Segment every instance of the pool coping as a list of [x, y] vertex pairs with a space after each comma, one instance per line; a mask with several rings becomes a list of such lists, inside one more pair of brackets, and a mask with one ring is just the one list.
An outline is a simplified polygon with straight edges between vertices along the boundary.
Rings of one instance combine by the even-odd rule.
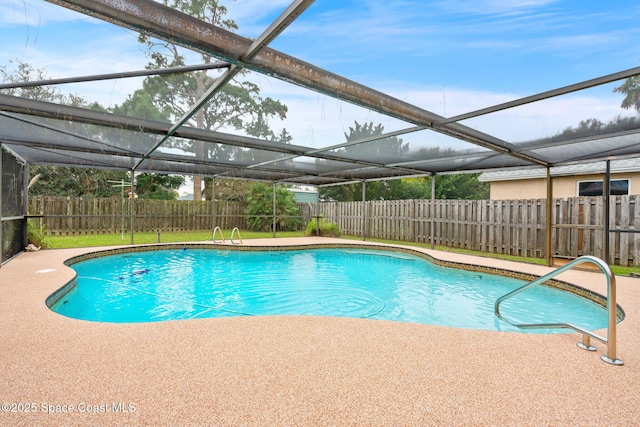
[[[47, 250], [21, 254], [0, 268], [0, 352], [4, 365], [0, 380], [3, 402], [14, 403], [16, 412], [0, 412], [0, 424], [23, 425], [97, 424], [156, 425], [306, 425], [310, 426], [421, 425], [636, 425], [640, 414], [640, 339], [639, 335], [640, 279], [617, 277], [618, 302], [628, 315], [618, 326], [618, 354], [624, 366], [611, 366], [599, 360], [607, 348], [598, 342], [596, 354], [576, 348], [577, 334], [545, 335], [481, 331], [374, 320], [293, 316], [210, 319], [132, 324], [103, 324], [66, 318], [49, 311], [44, 300], [74, 277], [74, 272], [64, 264], [65, 260], [104, 248]], [[552, 270], [545, 267], [399, 245], [425, 253], [443, 262], [474, 264], [540, 276]], [[562, 280], [600, 294], [607, 293], [601, 273], [585, 271], [563, 272]], [[339, 244], [350, 241], [326, 238], [245, 240], [244, 246]], [[47, 414], [48, 404], [60, 411]], [[358, 245], [388, 246], [365, 242]], [[62, 412], [66, 404], [74, 412]]]

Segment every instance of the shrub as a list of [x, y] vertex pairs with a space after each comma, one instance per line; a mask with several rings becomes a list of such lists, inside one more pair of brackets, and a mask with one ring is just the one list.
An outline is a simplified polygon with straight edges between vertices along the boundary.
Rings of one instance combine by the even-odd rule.
[[27, 232], [28, 242], [38, 247], [45, 248], [47, 247], [47, 243], [45, 242], [45, 238], [46, 234], [44, 229], [44, 225], [43, 227], [38, 227], [32, 224], [31, 221], [27, 221]]
[[[319, 227], [320, 236], [338, 237], [342, 236], [341, 235], [338, 224], [327, 220], [323, 218], [320, 218]], [[306, 229], [306, 235], [311, 236], [315, 236], [317, 228], [316, 223], [316, 218], [312, 218], [309, 222]]]
[[[267, 231], [271, 230], [273, 222], [273, 190], [271, 186], [261, 183], [252, 185], [247, 198], [248, 205], [245, 211], [249, 228], [254, 231]], [[298, 207], [295, 198], [295, 194], [284, 187], [280, 186], [276, 188], [276, 231], [292, 231], [299, 230], [302, 224], [301, 220], [297, 217], [298, 213]]]

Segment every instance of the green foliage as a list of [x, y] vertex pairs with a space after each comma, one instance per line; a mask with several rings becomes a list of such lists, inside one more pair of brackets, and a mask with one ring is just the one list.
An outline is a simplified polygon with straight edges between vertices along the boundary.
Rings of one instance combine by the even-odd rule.
[[[339, 237], [341, 236], [341, 232], [337, 223], [332, 222], [324, 218], [320, 218], [319, 225], [319, 236]], [[316, 236], [318, 231], [317, 222], [315, 217], [308, 222], [305, 234], [308, 236]]]
[[133, 95], [129, 95], [125, 101], [119, 106], [115, 106], [110, 109], [111, 112], [115, 114], [125, 115], [142, 119], [147, 120], [164, 122], [168, 121], [171, 112], [167, 109], [161, 111], [154, 105], [152, 96], [147, 92], [143, 90], [136, 90]]
[[[365, 184], [366, 200], [388, 200], [421, 199], [431, 198], [431, 177], [420, 177], [378, 181], [370, 181]], [[489, 183], [482, 183], [477, 180], [478, 174], [463, 174], [459, 175], [436, 176], [436, 199], [489, 199]], [[351, 145], [336, 151], [348, 155], [365, 155], [372, 160], [387, 163], [399, 163], [407, 160], [406, 156], [409, 146], [397, 137], [387, 137], [375, 142]], [[340, 186], [321, 187], [320, 192], [320, 199], [332, 201], [362, 201], [362, 183], [352, 183]], [[362, 125], [356, 121], [354, 127], [349, 127], [349, 134], [345, 133], [347, 143], [362, 140], [375, 136], [383, 135], [384, 129], [380, 123], [375, 127], [371, 121]], [[447, 155], [447, 151], [437, 148], [423, 149], [418, 154], [420, 158], [432, 158]]]
[[[394, 136], [385, 138], [365, 144], [355, 144], [336, 150], [336, 153], [355, 157], [364, 156], [374, 161], [383, 160], [390, 163], [400, 161], [409, 148], [401, 139]], [[353, 183], [340, 186], [321, 187], [319, 196], [322, 200], [343, 201], [362, 201], [362, 183]], [[400, 181], [396, 180], [370, 182], [366, 184], [366, 200], [389, 200], [398, 198]], [[346, 142], [355, 142], [384, 134], [384, 127], [380, 124], [374, 126], [373, 122], [362, 124], [355, 121], [355, 125], [349, 128], [349, 133], [345, 133]]]
[[[409, 148], [408, 144], [404, 143], [402, 139], [395, 136], [380, 139], [364, 144], [357, 144], [349, 145], [341, 150], [346, 154], [365, 155], [374, 160], [384, 159], [385, 163], [395, 163], [403, 160]], [[366, 123], [362, 125], [355, 120], [355, 126], [349, 128], [349, 133], [344, 134], [347, 142], [354, 142], [369, 139], [373, 136], [381, 136], [384, 132], [384, 127], [380, 124], [374, 126], [372, 122]]]
[[489, 198], [489, 182], [480, 182], [478, 179], [479, 174], [453, 174], [451, 175], [440, 175], [436, 177], [435, 190], [436, 190], [435, 199], [442, 199], [475, 200], [483, 200]]
[[138, 197], [146, 199], [167, 200], [176, 200], [178, 197], [178, 190], [184, 182], [184, 178], [181, 176], [162, 174], [148, 174], [144, 173], [137, 176], [135, 190]]
[[[250, 189], [253, 184], [251, 181], [243, 180], [216, 178], [215, 181], [215, 196], [216, 200], [235, 201], [246, 202], [250, 192]], [[205, 177], [204, 179], [205, 185], [205, 199], [211, 201], [213, 196], [213, 179]]]
[[[249, 195], [247, 199], [248, 205], [244, 213], [248, 215], [247, 222], [250, 229], [256, 231], [267, 231], [272, 229], [273, 221], [273, 187], [262, 183], [257, 183], [252, 185], [249, 191]], [[300, 229], [301, 223], [301, 219], [296, 217], [298, 214], [298, 208], [295, 199], [295, 194], [283, 186], [277, 186], [276, 191], [276, 231], [288, 231]]]
[[[108, 180], [129, 180], [127, 173], [122, 171], [111, 171], [95, 169], [31, 165], [29, 169], [31, 183], [29, 187], [30, 194], [37, 195], [99, 197], [108, 197], [120, 194], [121, 189], [112, 187]], [[96, 103], [89, 104], [85, 99], [76, 95], [61, 93], [57, 86], [44, 85], [40, 86], [8, 89], [1, 92], [14, 96], [71, 106], [88, 108], [98, 111], [106, 111], [103, 107]], [[30, 64], [19, 61], [10, 61], [11, 68], [7, 66], [0, 66], [0, 76], [3, 82], [15, 83], [50, 79], [45, 70], [34, 68]], [[96, 130], [90, 125], [77, 125], [83, 127], [89, 135]], [[111, 132], [118, 132], [118, 130], [103, 130], [105, 137]]]
[[633, 108], [640, 113], [640, 76], [637, 75], [632, 77], [625, 79], [623, 83], [618, 87], [614, 88], [614, 92], [623, 93], [625, 96], [620, 106], [626, 109]]
[[[420, 177], [418, 178], [407, 178], [383, 181], [366, 182], [366, 200], [395, 200], [418, 199], [431, 199], [431, 177]], [[436, 177], [435, 194], [435, 199], [452, 199], [483, 200], [489, 198], [489, 183], [478, 181], [479, 174], [456, 174], [454, 175], [441, 175]], [[324, 187], [320, 189], [320, 200], [339, 201], [362, 201], [362, 183], [353, 183], [341, 186]]]
[[585, 137], [592, 137], [595, 135], [602, 135], [617, 132], [623, 132], [637, 129], [640, 124], [640, 116], [632, 117], [622, 117], [618, 116], [606, 123], [594, 118], [583, 120], [576, 126], [571, 126], [566, 128], [557, 134], [542, 140], [551, 142], [560, 141]]
[[76, 168], [34, 165], [29, 168], [31, 184], [29, 188], [29, 193], [33, 195], [65, 196], [76, 197], [109, 197], [121, 195], [121, 188], [115, 187], [108, 181], [129, 181], [129, 174], [123, 171], [112, 171], [97, 169]]
[[[18, 97], [43, 101], [65, 105], [74, 106], [85, 106], [87, 103], [83, 98], [73, 94], [64, 94], [59, 90], [57, 86], [41, 85], [42, 86], [22, 87], [0, 90], [0, 93]], [[38, 69], [25, 62], [18, 60], [8, 62], [13, 65], [12, 69], [5, 65], [0, 66], [0, 76], [2, 83], [17, 83], [44, 80], [50, 79], [45, 69]]]
[[30, 221], [27, 221], [27, 231], [28, 243], [36, 246], [42, 248], [48, 247], [47, 243], [45, 240], [46, 232], [44, 227], [39, 227], [35, 225]]
[[[123, 171], [111, 171], [99, 169], [76, 168], [34, 165], [30, 167], [30, 179], [29, 194], [34, 195], [63, 196], [74, 197], [119, 197], [122, 193], [122, 187], [114, 185], [113, 181], [129, 183], [131, 174]], [[141, 198], [167, 200], [175, 200], [178, 196], [177, 191], [184, 182], [184, 177], [161, 174], [144, 174], [136, 176], [136, 194]], [[125, 187], [124, 191], [129, 192], [129, 188]]]

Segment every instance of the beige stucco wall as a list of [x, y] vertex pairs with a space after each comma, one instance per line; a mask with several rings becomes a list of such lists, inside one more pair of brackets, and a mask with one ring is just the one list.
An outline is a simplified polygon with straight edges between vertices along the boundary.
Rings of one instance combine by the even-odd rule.
[[490, 183], [490, 199], [495, 200], [524, 199], [529, 199], [546, 198], [546, 179], [529, 179], [527, 180], [494, 181]]
[[[546, 179], [525, 179], [519, 180], [494, 181], [490, 183], [490, 199], [495, 200], [522, 199], [546, 198]], [[592, 175], [582, 175], [555, 177], [553, 179], [553, 198], [560, 198], [577, 197], [577, 183], [580, 181], [586, 181], [601, 180], [605, 177], [601, 174], [596, 174]], [[633, 195], [640, 194], [640, 172], [630, 173], [611, 174], [611, 179], [630, 179], [630, 184], [629, 192]]]

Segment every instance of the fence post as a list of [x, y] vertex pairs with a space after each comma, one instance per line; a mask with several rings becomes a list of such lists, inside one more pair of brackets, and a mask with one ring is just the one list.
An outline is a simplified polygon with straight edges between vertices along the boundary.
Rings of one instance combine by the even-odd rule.
[[366, 200], [366, 181], [363, 181], [362, 184], [362, 240], [364, 241], [366, 237], [366, 223], [367, 219]]
[[430, 231], [431, 249], [435, 249], [435, 238], [434, 234], [435, 230], [434, 218], [435, 214], [435, 174], [431, 174], [431, 206], [430, 213], [431, 211], [430, 220]]
[[211, 206], [212, 212], [212, 240], [213, 238], [213, 233], [215, 232], [216, 222], [217, 211], [216, 198], [216, 181], [214, 176], [212, 179], [212, 202]]
[[277, 197], [276, 194], [276, 183], [274, 180], [273, 185], [273, 212], [272, 219], [273, 225], [272, 223], [273, 232], [273, 236], [275, 239], [276, 235], [276, 221], [277, 223], [276, 216]]
[[546, 265], [549, 267], [553, 265], [552, 245], [553, 205], [553, 197], [552, 178], [550, 172], [550, 166], [547, 166], [547, 173], [546, 180], [547, 184], [546, 205], [546, 222], [545, 226], [546, 228], [545, 239], [546, 237], [545, 245], [545, 249]]
[[130, 242], [132, 246], [134, 243], [135, 214], [135, 171], [131, 169], [130, 176], [131, 187], [130, 200]]
[[604, 241], [602, 258], [605, 262], [609, 263], [610, 257], [610, 245], [609, 241], [610, 233], [610, 166], [610, 160], [606, 160], [606, 166], [605, 177], [603, 185], [604, 214], [603, 225], [604, 225], [603, 232], [604, 234], [603, 239]]

